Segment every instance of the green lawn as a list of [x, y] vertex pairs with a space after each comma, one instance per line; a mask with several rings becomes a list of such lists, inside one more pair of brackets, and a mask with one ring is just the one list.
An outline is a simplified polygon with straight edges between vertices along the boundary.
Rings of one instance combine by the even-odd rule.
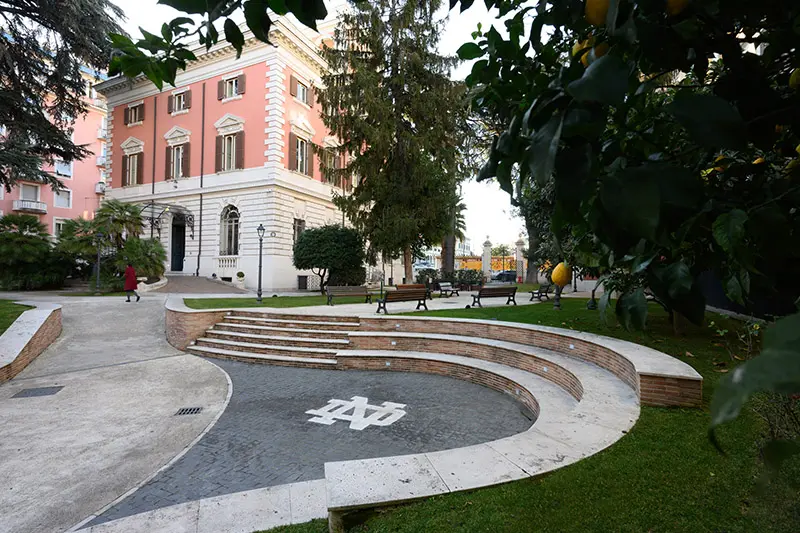
[[20, 315], [25, 311], [33, 307], [15, 304], [8, 300], [0, 300], [0, 334], [6, 331], [19, 315]]
[[[250, 297], [246, 298], [185, 298], [184, 302], [187, 307], [195, 309], [237, 308], [250, 307], [285, 308], [308, 306], [317, 306], [326, 305], [327, 297], [322, 295], [310, 295], [308, 296], [284, 296], [270, 297], [264, 296], [261, 305], [257, 303], [255, 298]], [[337, 297], [333, 299], [335, 305], [341, 304], [364, 303], [365, 297]]]
[[[643, 407], [641, 417], [632, 431], [609, 449], [538, 480], [525, 480], [472, 492], [447, 495], [371, 514], [350, 532], [605, 532], [800, 532], [800, 460], [787, 463], [779, 474], [768, 479], [760, 462], [757, 443], [765, 430], [759, 418], [749, 410], [735, 422], [721, 429], [719, 436], [727, 455], [720, 455], [706, 440], [709, 420], [708, 405], [715, 384], [722, 375], [716, 362], [731, 366], [731, 358], [709, 328], [690, 327], [684, 337], [674, 337], [664, 311], [652, 306], [648, 333], [630, 333], [616, 325], [606, 326], [600, 322], [597, 311], [586, 311], [584, 299], [563, 299], [563, 310], [556, 313], [548, 303], [532, 306], [450, 310], [421, 313], [425, 315], [493, 319], [549, 325], [603, 334], [637, 342], [660, 350], [688, 362], [705, 377], [703, 409], [684, 409]], [[273, 529], [277, 533], [326, 533], [327, 522], [320, 520], [310, 523]], [[709, 317], [733, 332], [741, 324], [717, 315]]]

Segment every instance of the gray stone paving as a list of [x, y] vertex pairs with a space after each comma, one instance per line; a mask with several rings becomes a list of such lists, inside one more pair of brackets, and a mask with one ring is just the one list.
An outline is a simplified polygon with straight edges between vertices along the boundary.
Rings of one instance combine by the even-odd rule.
[[221, 282], [202, 277], [180, 275], [178, 276], [167, 276], [168, 282], [165, 286], [154, 290], [153, 293], [170, 293], [193, 294], [245, 294], [249, 292]]
[[[531, 421], [511, 397], [478, 385], [440, 376], [408, 373], [301, 369], [214, 360], [231, 375], [234, 391], [229, 406], [212, 430], [181, 459], [129, 497], [96, 519], [93, 525], [158, 508], [203, 498], [287, 483], [323, 478], [323, 462], [428, 452], [471, 445], [513, 435], [530, 427]], [[372, 405], [387, 401], [407, 404], [407, 415], [388, 427], [371, 426], [362, 431], [350, 430], [348, 422], [338, 421], [332, 425], [310, 424], [306, 410], [324, 407], [331, 398], [348, 400], [353, 396], [366, 396]]]

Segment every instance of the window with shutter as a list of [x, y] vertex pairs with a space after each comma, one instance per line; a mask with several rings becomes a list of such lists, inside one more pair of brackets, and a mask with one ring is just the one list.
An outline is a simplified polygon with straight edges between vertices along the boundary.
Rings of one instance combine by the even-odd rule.
[[244, 131], [241, 131], [235, 134], [236, 139], [235, 144], [235, 169], [244, 169], [244, 150], [245, 146], [244, 139]]
[[216, 139], [215, 164], [215, 172], [219, 172], [222, 171], [223, 165], [222, 166], [223, 158], [223, 146], [224, 136], [217, 136]]
[[298, 84], [297, 80], [294, 76], [290, 76], [290, 94], [295, 97], [297, 96]]
[[218, 83], [217, 100], [222, 100], [225, 96], [225, 84], [224, 80], [219, 80]]
[[190, 109], [191, 107], [191, 100], [192, 92], [193, 91], [189, 90], [184, 93], [184, 108], [186, 109]]
[[189, 165], [190, 157], [190, 143], [185, 143], [182, 147], [182, 177], [191, 177], [190, 169]]
[[173, 147], [168, 145], [165, 148], [165, 180], [170, 180], [176, 177], [173, 172]]
[[171, 174], [173, 179], [181, 178], [185, 176], [183, 169], [183, 145], [176, 145], [178, 146], [171, 147], [172, 151], [171, 156]]
[[137, 160], [137, 177], [136, 184], [144, 184], [143, 175], [144, 166], [143, 161], [143, 153], [138, 153], [135, 157]]
[[295, 134], [290, 132], [289, 137], [289, 152], [287, 166], [289, 170], [296, 171], [297, 169], [297, 138]]
[[237, 151], [237, 134], [230, 134], [222, 137], [222, 145], [221, 150], [222, 154], [221, 169], [223, 171], [235, 170], [237, 159], [236, 155]]
[[167, 99], [167, 109], [168, 113], [172, 113], [174, 110], [174, 102], [175, 96], [171, 95], [169, 95]]
[[242, 74], [238, 76], [237, 81], [237, 94], [244, 94], [246, 89], [246, 78], [245, 74]]
[[123, 112], [124, 116], [124, 124], [127, 125], [130, 123], [130, 108], [128, 108], [126, 107]]
[[123, 187], [130, 185], [129, 172], [129, 164], [130, 156], [123, 155], [122, 160], [122, 172], [121, 181]]

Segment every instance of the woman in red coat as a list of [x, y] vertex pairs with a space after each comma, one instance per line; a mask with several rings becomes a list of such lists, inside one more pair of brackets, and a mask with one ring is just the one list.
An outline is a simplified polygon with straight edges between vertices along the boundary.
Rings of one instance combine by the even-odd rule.
[[137, 303], [140, 299], [140, 297], [136, 291], [138, 287], [136, 273], [131, 263], [128, 263], [124, 275], [125, 280], [124, 285], [124, 289], [127, 294], [127, 298], [126, 302], [130, 302], [131, 294], [135, 295]]

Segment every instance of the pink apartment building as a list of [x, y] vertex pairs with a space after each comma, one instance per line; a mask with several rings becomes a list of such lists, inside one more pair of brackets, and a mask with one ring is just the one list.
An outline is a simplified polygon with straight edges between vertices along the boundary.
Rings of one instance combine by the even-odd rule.
[[73, 141], [77, 144], [85, 144], [92, 154], [82, 161], [76, 161], [69, 163], [58, 161], [44, 169], [55, 174], [66, 189], [55, 193], [49, 186], [30, 182], [22, 182], [8, 193], [0, 186], [0, 216], [13, 213], [37, 216], [47, 227], [52, 236], [57, 237], [63, 224], [67, 220], [79, 217], [92, 219], [105, 190], [106, 138], [106, 100], [91, 87], [97, 80], [86, 71], [84, 75], [87, 85], [85, 99], [87, 107], [86, 115], [78, 118], [74, 124]]
[[258, 41], [243, 27], [246, 39], [242, 56], [236, 60], [235, 50], [223, 41], [207, 52], [203, 46], [194, 51], [198, 59], [177, 75], [176, 87], [160, 91], [147, 79], [114, 78], [95, 86], [107, 99], [109, 109], [110, 175], [106, 196], [141, 205], [146, 220], [145, 235], [160, 239], [168, 252], [167, 272], [234, 279], [239, 271], [245, 274], [245, 286], [253, 288], [257, 283], [258, 247], [257, 226], [265, 225], [263, 283], [265, 290], [303, 288], [303, 276], [311, 273], [296, 271], [291, 262], [293, 242], [304, 229], [343, 220], [331, 201], [338, 184], [326, 183], [320, 170], [319, 155], [312, 147], [334, 147], [338, 141], [323, 126], [314, 90], [327, 66], [320, 54], [322, 40], [334, 22], [321, 25], [319, 34], [283, 18], [274, 25], [269, 36], [276, 47]]

